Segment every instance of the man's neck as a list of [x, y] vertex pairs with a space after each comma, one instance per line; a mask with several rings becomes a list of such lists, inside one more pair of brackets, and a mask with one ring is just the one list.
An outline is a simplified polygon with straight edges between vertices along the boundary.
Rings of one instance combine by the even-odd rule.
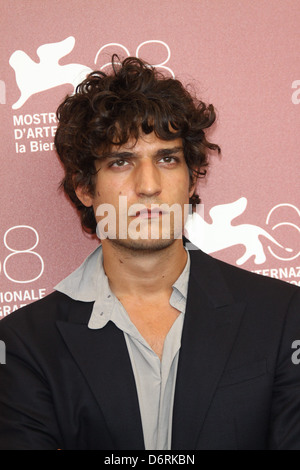
[[165, 248], [155, 251], [138, 251], [125, 248], [108, 240], [102, 241], [103, 253], [103, 261], [104, 269], [109, 280], [110, 287], [117, 297], [128, 296], [135, 296], [139, 298], [157, 297], [171, 291], [173, 285], [182, 272], [187, 261], [187, 254], [184, 248], [182, 239], [176, 239], [172, 244]]

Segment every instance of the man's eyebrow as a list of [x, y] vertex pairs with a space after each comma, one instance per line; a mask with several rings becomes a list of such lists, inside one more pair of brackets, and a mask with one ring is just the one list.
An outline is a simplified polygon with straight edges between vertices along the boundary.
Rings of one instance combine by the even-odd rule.
[[125, 151], [120, 151], [122, 152], [116, 151], [112, 151], [114, 152], [106, 152], [101, 154], [100, 157], [101, 160], [116, 158], [122, 159], [123, 158], [129, 158], [133, 156], [134, 156], [134, 154], [133, 152]]
[[[137, 153], [133, 151], [113, 151], [111, 152], [106, 152], [101, 155], [100, 159], [103, 160], [116, 158], [121, 159], [131, 158], [137, 156]], [[178, 153], [183, 151], [183, 147], [181, 146], [174, 146], [176, 147], [168, 148], [162, 148], [157, 150], [157, 151], [154, 155], [158, 157], [161, 157], [170, 155]]]
[[183, 151], [183, 147], [179, 146], [176, 147], [168, 148], [159, 149], [156, 154], [158, 156], [163, 156], [170, 155], [182, 152]]

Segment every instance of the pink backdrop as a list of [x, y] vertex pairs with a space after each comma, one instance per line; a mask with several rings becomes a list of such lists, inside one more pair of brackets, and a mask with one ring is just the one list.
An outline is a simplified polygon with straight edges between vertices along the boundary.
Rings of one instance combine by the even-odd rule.
[[299, 231], [300, 221], [299, 201], [300, 93], [299, 47], [300, 43], [300, 3], [296, 0], [153, 0], [65, 0], [10, 0], [1, 3], [1, 58], [0, 81], [1, 144], [0, 299], [0, 319], [17, 308], [51, 292], [56, 284], [80, 264], [98, 243], [82, 233], [77, 215], [64, 196], [57, 191], [62, 169], [51, 147], [56, 124], [54, 114], [59, 103], [89, 69], [104, 68], [113, 51], [123, 56], [137, 55], [193, 86], [204, 101], [214, 103], [218, 112], [218, 122], [211, 135], [212, 141], [220, 143], [223, 158], [213, 157], [208, 179], [199, 186], [204, 205], [190, 232], [193, 241], [212, 255], [243, 268], [300, 285]]

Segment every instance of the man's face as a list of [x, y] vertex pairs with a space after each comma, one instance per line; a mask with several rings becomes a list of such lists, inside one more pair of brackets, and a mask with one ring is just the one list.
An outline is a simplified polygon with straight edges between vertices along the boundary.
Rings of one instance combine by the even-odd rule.
[[182, 139], [177, 139], [170, 141], [162, 140], [152, 133], [147, 135], [143, 133], [135, 144], [135, 139], [131, 139], [123, 146], [115, 147], [103, 158], [96, 162], [96, 172], [95, 188], [93, 196], [77, 191], [77, 195], [86, 206], [93, 206], [98, 226], [103, 238], [103, 230], [107, 232], [106, 237], [115, 244], [136, 250], [158, 250], [170, 245], [177, 238], [181, 238], [184, 224], [184, 205], [188, 205], [190, 197], [193, 193], [194, 188], [190, 184], [189, 171], [183, 154]]

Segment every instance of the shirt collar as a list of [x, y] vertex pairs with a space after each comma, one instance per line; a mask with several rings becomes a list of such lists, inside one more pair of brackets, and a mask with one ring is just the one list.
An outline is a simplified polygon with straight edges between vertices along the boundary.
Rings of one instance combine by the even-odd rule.
[[[58, 284], [53, 288], [75, 300], [87, 302], [94, 302], [93, 308], [89, 322], [88, 327], [94, 329], [104, 327], [109, 320], [123, 323], [119, 313], [117, 319], [115, 318], [116, 314], [116, 305], [120, 304], [117, 298], [111, 291], [108, 280], [103, 267], [103, 258], [102, 247], [101, 245], [94, 250], [76, 270]], [[170, 304], [184, 314], [187, 295], [190, 266], [190, 256], [187, 249], [187, 261], [184, 269], [173, 285], [173, 291], [170, 300]]]
[[75, 300], [86, 302], [90, 302], [95, 301], [96, 295], [98, 288], [101, 274], [103, 270], [102, 258], [102, 247], [100, 246], [92, 252], [78, 268], [54, 287], [54, 289], [65, 294]]

